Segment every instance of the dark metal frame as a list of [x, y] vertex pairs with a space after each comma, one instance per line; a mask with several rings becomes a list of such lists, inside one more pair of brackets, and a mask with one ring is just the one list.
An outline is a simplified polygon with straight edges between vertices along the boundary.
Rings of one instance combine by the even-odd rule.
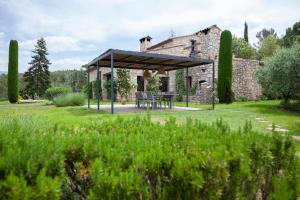
[[[91, 62], [87, 64], [88, 78], [88, 92], [90, 88], [90, 73], [91, 67], [96, 67], [97, 73], [97, 86], [99, 91], [100, 89], [99, 82], [99, 75], [100, 67], [110, 67], [111, 69], [111, 113], [114, 113], [114, 76], [114, 68], [127, 68], [131, 69], [152, 70], [158, 69], [160, 66], [169, 67], [165, 71], [169, 71], [186, 68], [186, 105], [188, 108], [189, 98], [189, 86], [188, 82], [189, 68], [207, 64], [212, 64], [213, 69], [212, 78], [212, 109], [216, 108], [215, 107], [215, 90], [215, 65], [214, 60], [191, 57], [176, 56], [163, 54], [158, 54], [142, 52], [129, 51], [110, 49], [105, 52], [91, 61]], [[100, 91], [97, 92], [97, 109], [100, 110]], [[115, 59], [113, 55], [126, 55], [121, 59]], [[158, 62], [145, 62], [152, 59], [158, 59]], [[126, 60], [135, 57], [142, 58], [144, 59], [130, 60]], [[123, 63], [126, 65], [120, 66], [115, 66], [115, 63]], [[88, 108], [90, 108], [90, 99], [88, 94]], [[166, 64], [167, 62], [171, 62], [174, 61], [176, 62], [171, 64]], [[135, 64], [141, 65], [136, 67], [131, 67]], [[108, 62], [101, 65], [101, 61]], [[186, 63], [188, 65], [182, 65]], [[158, 68], [153, 68], [153, 66], [156, 67]]]

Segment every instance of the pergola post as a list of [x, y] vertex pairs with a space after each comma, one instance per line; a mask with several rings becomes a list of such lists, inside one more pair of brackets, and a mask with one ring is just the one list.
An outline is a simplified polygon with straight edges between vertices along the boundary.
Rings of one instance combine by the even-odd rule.
[[114, 60], [113, 53], [111, 53], [111, 61], [110, 59], [111, 63], [111, 114], [114, 114]]
[[188, 70], [188, 66], [186, 69], [186, 107], [188, 107], [189, 99], [189, 86], [188, 79], [189, 75]]
[[87, 70], [87, 80], [88, 78], [87, 82], [88, 96], [87, 94], [88, 102], [88, 108], [90, 108], [90, 73], [88, 67]]
[[213, 64], [212, 68], [213, 66], [212, 81], [212, 108], [214, 111], [215, 107], [215, 61], [213, 61], [212, 66]]
[[97, 91], [96, 89], [97, 93], [97, 106], [98, 112], [100, 109], [100, 95], [99, 90], [100, 92], [99, 85], [99, 61], [97, 61]]

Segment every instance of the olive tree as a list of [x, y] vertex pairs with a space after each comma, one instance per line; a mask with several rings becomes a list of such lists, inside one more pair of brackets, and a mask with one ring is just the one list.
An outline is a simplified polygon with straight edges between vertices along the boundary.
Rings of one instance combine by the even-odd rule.
[[300, 44], [295, 44], [290, 48], [286, 49], [284, 48], [276, 51], [273, 56], [266, 59], [264, 63], [264, 67], [263, 67], [257, 71], [257, 75], [259, 82], [262, 86], [264, 93], [268, 95], [271, 95], [278, 98], [282, 98], [286, 102], [291, 99], [300, 100]]

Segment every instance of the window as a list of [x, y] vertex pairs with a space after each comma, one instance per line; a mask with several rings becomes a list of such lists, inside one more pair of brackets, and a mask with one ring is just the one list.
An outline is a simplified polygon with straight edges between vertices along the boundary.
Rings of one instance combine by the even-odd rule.
[[144, 91], [144, 78], [141, 76], [137, 76], [137, 91]]
[[201, 89], [202, 84], [206, 83], [208, 81], [204, 80], [200, 80], [202, 81], [199, 81], [199, 87], [200, 91]]
[[197, 40], [191, 40], [191, 52], [194, 52], [195, 51], [196, 41]]
[[169, 77], [160, 77], [160, 81], [161, 85], [160, 83], [160, 88], [159, 88], [161, 92], [168, 92], [169, 88]]
[[106, 80], [109, 81], [111, 80], [111, 74], [109, 73], [104, 76], [106, 76]]

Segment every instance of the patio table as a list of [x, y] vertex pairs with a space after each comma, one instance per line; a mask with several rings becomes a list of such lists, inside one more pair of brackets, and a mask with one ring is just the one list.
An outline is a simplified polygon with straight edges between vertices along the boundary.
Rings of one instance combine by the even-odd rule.
[[155, 97], [155, 98], [165, 101], [167, 101], [169, 106], [169, 109], [172, 109], [173, 105], [174, 98], [177, 94], [166, 93], [164, 94], [158, 94], [154, 95]]

